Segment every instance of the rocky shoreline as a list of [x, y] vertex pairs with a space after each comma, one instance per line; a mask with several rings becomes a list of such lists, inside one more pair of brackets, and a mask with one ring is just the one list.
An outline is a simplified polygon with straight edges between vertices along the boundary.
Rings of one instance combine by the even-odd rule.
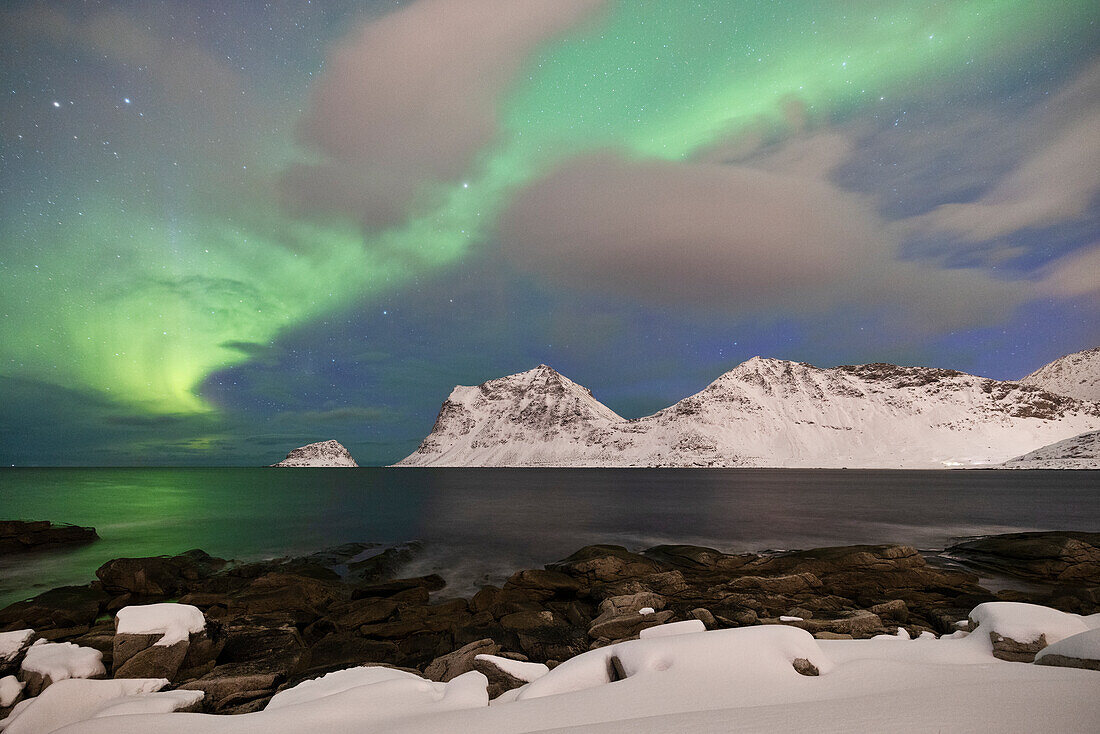
[[[367, 664], [395, 666], [444, 682], [475, 668], [489, 676], [491, 696], [521, 683], [500, 666], [474, 658], [482, 654], [552, 667], [585, 651], [636, 637], [646, 628], [688, 619], [714, 629], [774, 624], [801, 627], [820, 639], [864, 638], [906, 630], [909, 636], [952, 634], [975, 606], [990, 601], [1026, 601], [1085, 616], [1100, 611], [1100, 533], [1052, 532], [996, 536], [960, 543], [939, 554], [924, 554], [904, 545], [845, 546], [770, 554], [728, 554], [698, 546], [662, 545], [636, 553], [614, 545], [590, 545], [547, 567], [518, 571], [500, 586], [485, 586], [470, 598], [450, 597], [442, 577], [395, 578], [395, 571], [418, 551], [416, 544], [387, 548], [353, 543], [304, 557], [242, 564], [215, 558], [198, 549], [173, 557], [120, 558], [102, 565], [91, 584], [58, 588], [0, 610], [0, 631], [33, 630], [36, 637], [102, 652], [103, 677], [168, 679], [174, 689], [204, 692], [197, 710], [230, 715], [261, 710], [276, 692], [332, 671]], [[124, 607], [168, 601], [195, 606], [206, 618], [205, 630], [168, 647], [119, 633], [115, 614]], [[986, 570], [1020, 581], [1029, 591], [1009, 589], [994, 592], [980, 585]], [[1005, 659], [1031, 660], [1038, 648], [1020, 650], [1009, 640], [994, 644], [994, 654]], [[23, 651], [0, 660], [0, 678], [18, 672]], [[51, 682], [22, 676], [30, 695]]]

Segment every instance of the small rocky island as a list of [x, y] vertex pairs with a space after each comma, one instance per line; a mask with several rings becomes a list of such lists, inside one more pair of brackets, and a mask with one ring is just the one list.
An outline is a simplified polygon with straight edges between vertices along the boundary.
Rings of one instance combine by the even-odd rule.
[[100, 539], [94, 528], [65, 524], [56, 524], [49, 521], [2, 520], [0, 524], [0, 554], [27, 552], [63, 546], [86, 544]]
[[[1032, 602], [1006, 606], [1042, 609], [1068, 624], [1100, 610], [1100, 533], [1019, 533], [964, 542], [936, 554], [901, 545], [860, 545], [763, 554], [728, 554], [695, 545], [661, 545], [637, 553], [616, 545], [591, 545], [543, 568], [517, 571], [500, 586], [486, 585], [470, 598], [450, 596], [440, 575], [398, 579], [397, 572], [421, 552], [417, 543], [391, 547], [357, 542], [298, 558], [236, 564], [196, 550], [176, 556], [114, 559], [100, 567], [92, 584], [55, 589], [0, 610], [0, 635], [13, 636], [13, 649], [0, 667], [0, 678], [17, 672], [29, 696], [51, 683], [23, 658], [63, 642], [67, 656], [90, 656], [73, 663], [90, 678], [165, 679], [189, 709], [225, 715], [263, 710], [273, 696], [304, 681], [356, 666], [379, 665], [446, 682], [474, 669], [487, 676], [490, 698], [523, 684], [533, 669], [541, 675], [582, 654], [634, 639], [656, 636], [650, 629], [716, 630], [764, 626], [793, 627], [808, 640], [843, 640], [888, 635], [909, 639], [957, 636], [993, 620], [990, 602]], [[1030, 662], [1053, 638], [1016, 640], [1006, 627], [989, 635], [994, 658]], [[1027, 590], [989, 591], [981, 582], [991, 571]], [[815, 666], [794, 662], [801, 675], [818, 675]], [[1076, 660], [1070, 664], [1087, 667], [1096, 661]]]
[[328, 440], [321, 442], [314, 443], [294, 449], [288, 453], [285, 459], [270, 466], [284, 468], [355, 468], [359, 466], [344, 446], [335, 440]]

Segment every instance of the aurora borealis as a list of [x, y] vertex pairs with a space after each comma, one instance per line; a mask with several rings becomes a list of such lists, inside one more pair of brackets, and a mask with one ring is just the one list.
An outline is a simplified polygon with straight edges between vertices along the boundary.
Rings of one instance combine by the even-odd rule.
[[828, 365], [885, 360], [955, 368], [1002, 379], [1018, 377], [1059, 355], [1100, 344], [1100, 19], [1095, 2], [956, 1], [843, 3], [644, 0], [434, 0], [322, 3], [6, 3], [0, 11], [4, 100], [0, 131], [0, 461], [6, 464], [261, 464], [307, 442], [336, 437], [363, 463], [396, 461], [424, 436], [449, 389], [549, 362], [626, 416], [670, 404], [755, 353]]

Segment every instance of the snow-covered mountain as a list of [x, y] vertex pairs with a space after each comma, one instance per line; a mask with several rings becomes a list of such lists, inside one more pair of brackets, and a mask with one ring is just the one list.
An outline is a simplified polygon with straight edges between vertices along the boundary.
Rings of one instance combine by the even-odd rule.
[[540, 365], [532, 370], [489, 381], [475, 387], [457, 386], [443, 404], [432, 431], [414, 454], [400, 464], [453, 466], [482, 465], [519, 466], [536, 465], [576, 465], [579, 458], [596, 445], [602, 436], [611, 434], [614, 427], [626, 423], [624, 419], [596, 400], [588, 389], [578, 385], [546, 365]]
[[1100, 346], [1064, 356], [1044, 366], [1019, 381], [1024, 384], [1032, 385], [1051, 392], [1076, 398], [1081, 400], [1100, 401]]
[[1100, 469], [1100, 431], [1092, 431], [1045, 446], [1005, 462], [1002, 466], [1006, 468], [1021, 469]]
[[398, 466], [695, 466], [934, 468], [995, 465], [1044, 445], [1100, 428], [1100, 405], [1050, 393], [1034, 386], [988, 379], [950, 370], [877, 364], [821, 369], [808, 364], [756, 357], [727, 372], [700, 392], [650, 416], [626, 421], [594, 399], [589, 391], [545, 366], [478, 386], [456, 388], [443, 407], [430, 436]]
[[359, 467], [345, 447], [335, 440], [329, 440], [310, 444], [295, 449], [288, 453], [285, 459], [270, 466], [277, 467], [321, 467], [342, 468]]

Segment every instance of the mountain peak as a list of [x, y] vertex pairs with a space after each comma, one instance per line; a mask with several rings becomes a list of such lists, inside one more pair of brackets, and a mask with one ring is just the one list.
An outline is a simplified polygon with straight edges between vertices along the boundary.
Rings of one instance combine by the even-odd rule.
[[1020, 380], [1022, 384], [1030, 385], [1054, 393], [1092, 402], [1100, 402], [1100, 346], [1063, 356], [1044, 366]]
[[331, 439], [310, 444], [294, 449], [288, 453], [285, 459], [270, 466], [285, 468], [320, 467], [343, 468], [352, 468], [358, 465], [344, 446], [337, 441]]

